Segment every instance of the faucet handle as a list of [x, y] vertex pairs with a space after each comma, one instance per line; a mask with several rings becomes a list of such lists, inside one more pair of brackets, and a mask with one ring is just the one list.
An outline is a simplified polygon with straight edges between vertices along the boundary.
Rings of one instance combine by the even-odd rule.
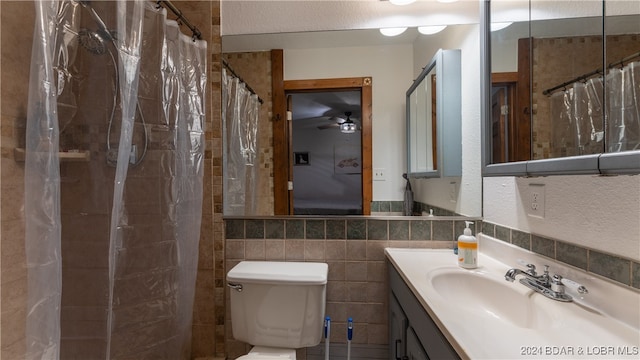
[[544, 265], [544, 274], [547, 275], [549, 274], [549, 265]]
[[536, 266], [533, 264], [526, 264], [526, 266], [528, 269], [527, 271], [530, 275], [535, 276], [536, 276]]
[[561, 282], [564, 286], [573, 290], [580, 294], [588, 294], [588, 289], [584, 286], [572, 280], [565, 278], [561, 278]]

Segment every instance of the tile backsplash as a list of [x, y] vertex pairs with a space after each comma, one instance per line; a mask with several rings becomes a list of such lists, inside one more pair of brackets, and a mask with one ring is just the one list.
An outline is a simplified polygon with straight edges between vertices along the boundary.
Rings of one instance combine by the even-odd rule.
[[[420, 248], [452, 248], [455, 240], [462, 232], [468, 218], [460, 217], [451, 218], [350, 216], [346, 217], [267, 217], [239, 218], [231, 217], [225, 219], [225, 272], [242, 260], [272, 261], [322, 261], [329, 265], [327, 292], [327, 313], [332, 319], [331, 343], [345, 343], [346, 317], [352, 317], [358, 330], [354, 335], [353, 343], [374, 346], [386, 345], [388, 328], [387, 313], [388, 289], [384, 248], [389, 247]], [[247, 344], [233, 340], [229, 310], [227, 306], [225, 319], [226, 329], [227, 354], [231, 359], [248, 351]], [[475, 219], [476, 229], [480, 230], [480, 220]], [[299, 359], [305, 359], [306, 354], [299, 354]]]
[[588, 272], [596, 274], [625, 285], [640, 289], [640, 263], [633, 260], [557, 240], [508, 228], [488, 222], [482, 222], [482, 233], [533, 252], [567, 264]]

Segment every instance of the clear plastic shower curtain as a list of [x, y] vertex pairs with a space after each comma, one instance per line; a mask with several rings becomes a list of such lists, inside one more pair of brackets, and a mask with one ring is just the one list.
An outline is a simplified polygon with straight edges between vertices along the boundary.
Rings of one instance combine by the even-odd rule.
[[607, 75], [608, 109], [607, 142], [607, 152], [616, 152], [640, 149], [640, 62], [633, 62], [621, 68], [616, 68], [610, 69]]
[[[105, 314], [104, 333], [82, 344], [82, 337], [72, 339], [77, 346], [88, 351], [76, 358], [160, 358], [177, 359], [190, 357], [191, 327], [201, 221], [204, 156], [204, 133], [207, 44], [180, 33], [177, 23], [166, 19], [166, 11], [149, 2], [120, 0], [116, 3], [95, 1], [86, 4], [101, 11], [114, 10], [114, 17], [98, 13], [116, 24], [117, 42], [105, 44], [117, 50], [119, 97], [117, 122], [119, 126], [118, 157], [115, 170], [105, 163], [106, 135], [92, 152], [91, 161], [75, 174], [96, 173], [101, 179], [97, 186], [90, 185], [95, 179], [75, 179], [86, 189], [95, 188], [100, 194], [89, 194], [89, 201], [106, 198], [111, 208], [107, 251], [96, 261], [108, 263], [108, 279], [95, 278], [87, 281], [97, 289], [109, 289], [102, 299], [90, 304], [97, 314]], [[64, 12], [72, 6], [75, 16], [88, 13], [72, 1], [36, 1], [36, 23], [32, 56], [27, 133], [25, 188], [26, 247], [28, 270], [27, 359], [59, 359], [61, 349], [61, 307], [65, 308], [63, 289], [61, 238], [61, 221], [58, 106], [78, 103], [78, 109], [61, 120], [74, 126], [86, 126], [84, 116], [89, 113], [93, 123], [99, 123], [94, 114], [103, 108], [97, 107], [90, 112], [80, 108], [93, 93], [73, 93], [87, 88], [116, 93], [102, 82], [65, 88], [61, 74], [72, 80], [94, 81], [84, 73], [77, 74], [68, 66], [76, 55], [88, 57], [82, 62], [89, 65], [105, 61], [84, 49], [61, 56], [60, 34]], [[146, 126], [157, 131], [145, 160], [133, 168], [130, 157], [136, 124], [136, 113], [152, 114]], [[146, 204], [138, 204], [141, 179], [148, 181], [150, 173], [159, 199], [153, 216], [140, 216]], [[113, 188], [102, 186], [105, 174], [113, 174]], [[76, 235], [98, 245], [88, 227], [86, 235]], [[101, 319], [84, 319], [78, 312], [73, 317], [99, 324]], [[80, 213], [75, 219], [103, 215]], [[72, 303], [66, 307], [67, 314], [75, 310]], [[104, 69], [100, 68], [91, 73], [104, 75]], [[77, 38], [67, 44], [78, 44]], [[67, 248], [75, 242], [66, 241]], [[89, 204], [97, 209], [101, 204]], [[64, 99], [57, 98], [64, 91]]]
[[226, 69], [222, 70], [222, 112], [224, 145], [223, 184], [225, 197], [224, 202], [224, 215], [256, 215], [256, 196], [255, 192], [257, 172], [257, 136], [259, 103], [257, 95], [251, 93], [239, 79], [227, 73]]
[[35, 3], [36, 16], [30, 76], [27, 122], [25, 172], [25, 245], [28, 274], [28, 288], [26, 330], [26, 359], [58, 359], [60, 350], [60, 309], [62, 288], [61, 279], [61, 255], [60, 182], [58, 151], [59, 135], [57, 109], [58, 84], [54, 75], [54, 58], [57, 17], [59, 8], [57, 1], [39, 1]]

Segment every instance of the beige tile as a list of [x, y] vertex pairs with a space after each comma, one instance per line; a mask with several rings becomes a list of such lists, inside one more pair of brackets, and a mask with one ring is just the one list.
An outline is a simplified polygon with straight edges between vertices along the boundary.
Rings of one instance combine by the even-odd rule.
[[346, 303], [342, 302], [335, 302], [327, 301], [326, 306], [326, 315], [331, 317], [333, 319], [345, 319], [349, 316], [347, 316]]
[[326, 250], [325, 248], [326, 256], [326, 260], [344, 260], [346, 253], [346, 240], [328, 240], [325, 242]]
[[367, 247], [367, 241], [346, 241], [346, 260], [365, 260], [367, 255], [366, 251]]
[[274, 261], [285, 260], [285, 240], [265, 240], [265, 259]]
[[265, 260], [265, 240], [245, 240], [245, 260]]
[[386, 281], [386, 276], [387, 270], [385, 261], [368, 261], [367, 264], [367, 281], [373, 281], [382, 282]]
[[386, 302], [388, 295], [388, 287], [386, 282], [367, 282], [367, 299], [371, 302], [377, 302], [381, 303]]
[[347, 298], [346, 300], [349, 302], [368, 302], [367, 295], [367, 282], [350, 282], [346, 282]]
[[368, 324], [368, 344], [377, 344], [384, 345], [388, 344], [388, 325], [378, 324]]
[[345, 277], [347, 281], [367, 281], [367, 262], [363, 261], [346, 261]]
[[285, 245], [285, 260], [305, 260], [305, 245], [304, 240], [286, 240]]
[[304, 241], [304, 260], [325, 260], [325, 241], [319, 240], [314, 240], [312, 241]]
[[245, 260], [245, 240], [227, 239], [225, 245], [225, 259], [234, 259]]
[[384, 248], [389, 246], [389, 241], [378, 241], [368, 240], [367, 243], [366, 256], [367, 260], [376, 260], [380, 261], [385, 260]]
[[328, 280], [335, 280], [342, 281], [346, 280], [345, 273], [345, 262], [343, 261], [327, 261], [328, 267]]
[[341, 281], [328, 281], [327, 285], [326, 302], [344, 302], [346, 299], [346, 283]]

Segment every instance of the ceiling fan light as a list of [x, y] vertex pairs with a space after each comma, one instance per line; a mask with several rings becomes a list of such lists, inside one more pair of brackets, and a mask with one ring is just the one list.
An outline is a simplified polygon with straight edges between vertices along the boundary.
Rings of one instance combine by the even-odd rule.
[[356, 130], [356, 125], [353, 121], [349, 120], [348, 120], [341, 124], [340, 125], [340, 129], [342, 133], [345, 133], [349, 134], [350, 133], [354, 133]]
[[383, 35], [388, 36], [396, 36], [401, 34], [408, 29], [406, 28], [408, 27], [395, 27], [391, 28], [380, 28], [379, 30]]
[[401, 6], [410, 4], [416, 1], [417, 0], [390, 0], [388, 1], [392, 4]]
[[418, 30], [421, 34], [426, 35], [430, 35], [435, 34], [445, 29], [447, 25], [435, 25], [431, 26], [424, 26], [418, 27]]

